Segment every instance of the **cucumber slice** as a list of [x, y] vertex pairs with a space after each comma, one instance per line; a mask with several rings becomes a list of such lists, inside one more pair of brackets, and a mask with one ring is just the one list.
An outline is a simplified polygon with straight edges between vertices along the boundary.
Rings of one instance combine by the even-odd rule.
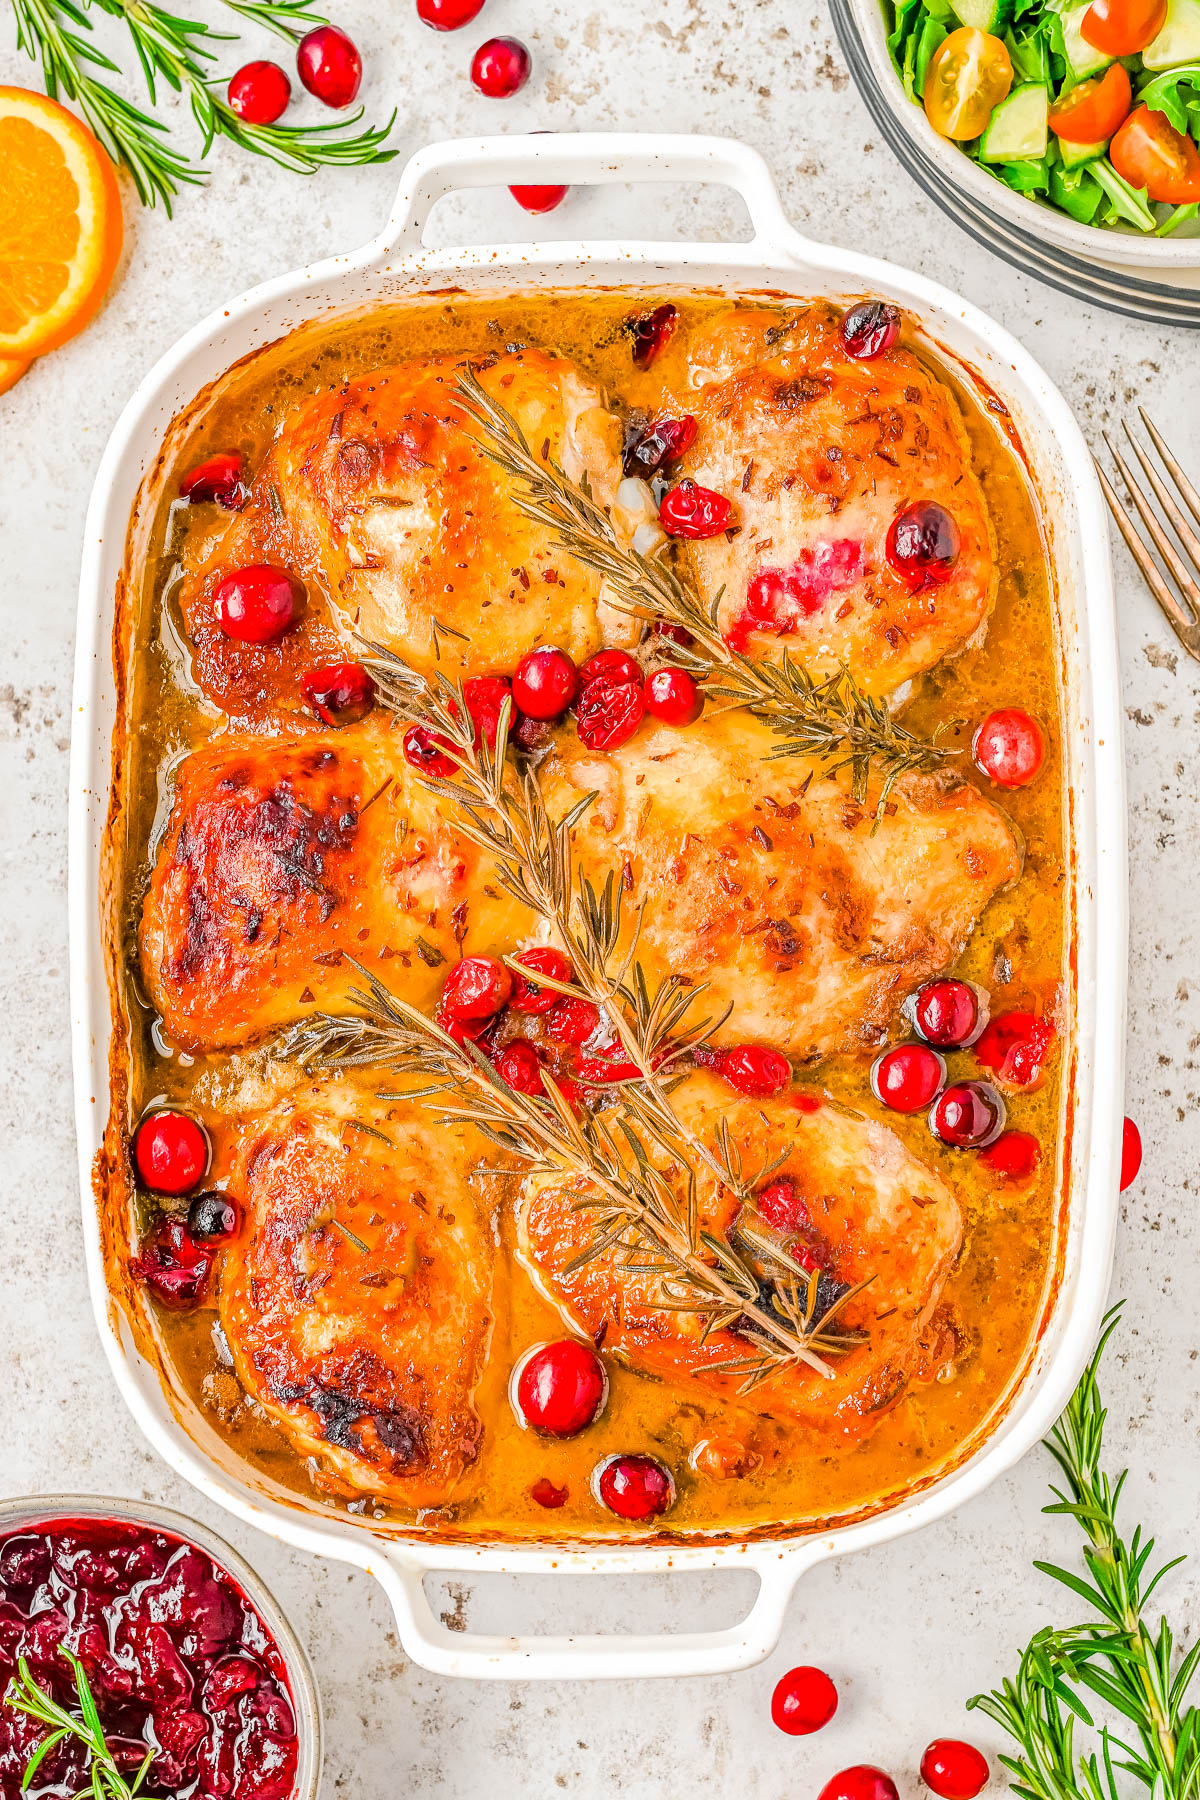
[[1058, 144], [1062, 165], [1067, 170], [1077, 169], [1104, 156], [1107, 149], [1107, 139], [1091, 144], [1075, 144], [1059, 139]]
[[1200, 0], [1168, 0], [1167, 16], [1163, 26], [1158, 34], [1142, 52], [1142, 58], [1145, 69], [1162, 70], [1200, 59]]
[[976, 28], [995, 36], [1002, 36], [1011, 24], [1015, 8], [1015, 0], [953, 0], [954, 11], [963, 25]]
[[1030, 83], [1016, 88], [994, 110], [979, 143], [979, 156], [983, 161], [1006, 163], [1045, 158], [1047, 147], [1049, 98], [1047, 90], [1039, 84]]
[[1083, 38], [1081, 29], [1084, 16], [1088, 9], [1087, 4], [1072, 8], [1061, 15], [1065, 56], [1068, 64], [1073, 82], [1077, 83], [1107, 68], [1116, 59], [1097, 50]]

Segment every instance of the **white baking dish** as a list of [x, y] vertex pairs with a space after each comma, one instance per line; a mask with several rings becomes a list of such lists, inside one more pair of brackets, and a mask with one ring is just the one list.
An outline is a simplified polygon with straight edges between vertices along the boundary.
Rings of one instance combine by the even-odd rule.
[[[1116, 1212], [1122, 1111], [1126, 914], [1126, 839], [1119, 686], [1106, 520], [1089, 452], [1065, 402], [1022, 348], [982, 314], [933, 283], [875, 260], [810, 243], [789, 226], [763, 159], [734, 141], [681, 137], [542, 135], [449, 143], [421, 152], [405, 170], [395, 211], [381, 237], [364, 249], [261, 285], [190, 331], [144, 380], [122, 415], [101, 462], [88, 516], [82, 569], [71, 772], [70, 903], [76, 1114], [89, 1272], [97, 1323], [118, 1384], [146, 1435], [169, 1463], [213, 1500], [293, 1545], [370, 1569], [387, 1589], [407, 1653], [442, 1674], [527, 1678], [692, 1674], [745, 1667], [772, 1651], [796, 1580], [823, 1558], [880, 1543], [936, 1519], [979, 1492], [1042, 1437], [1066, 1401], [1094, 1339], [1107, 1289]], [[585, 1548], [469, 1546], [383, 1536], [379, 1528], [286, 1494], [242, 1463], [138, 1351], [128, 1321], [108, 1292], [92, 1175], [107, 1110], [111, 1011], [98, 908], [116, 712], [112, 660], [114, 611], [130, 519], [171, 417], [239, 357], [310, 320], [450, 284], [468, 291], [615, 285], [887, 296], [910, 312], [945, 356], [975, 370], [1009, 409], [1043, 500], [1061, 592], [1063, 668], [1067, 694], [1078, 994], [1069, 1211], [1055, 1294], [1019, 1391], [975, 1453], [914, 1497], [864, 1521], [771, 1541]], [[604, 1573], [751, 1567], [761, 1584], [750, 1614], [732, 1629], [685, 1636], [487, 1638], [446, 1630], [433, 1613], [422, 1584], [427, 1572]], [[543, 180], [577, 183], [673, 181], [724, 183], [742, 195], [753, 225], [752, 241], [738, 244], [570, 243], [429, 252], [422, 238], [434, 202], [454, 189]]]

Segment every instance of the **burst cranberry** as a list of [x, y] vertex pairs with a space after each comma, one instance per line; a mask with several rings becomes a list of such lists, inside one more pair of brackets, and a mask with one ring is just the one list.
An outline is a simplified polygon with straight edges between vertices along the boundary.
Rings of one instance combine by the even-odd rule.
[[577, 1046], [584, 1044], [595, 1032], [599, 1024], [600, 1016], [598, 1007], [586, 999], [575, 997], [561, 997], [548, 1013], [546, 1021], [547, 1035], [556, 1042]]
[[1123, 1124], [1120, 1187], [1121, 1191], [1127, 1189], [1137, 1177], [1142, 1163], [1142, 1143], [1139, 1130], [1133, 1120], [1126, 1117]]
[[301, 585], [284, 569], [267, 563], [235, 569], [218, 584], [214, 597], [214, 609], [219, 626], [226, 636], [237, 641], [260, 644], [270, 642], [282, 636], [293, 625], [302, 597]]
[[959, 1047], [968, 1043], [980, 1024], [979, 996], [972, 985], [959, 979], [947, 978], [928, 983], [919, 990], [913, 1003], [913, 1019], [917, 1030], [926, 1042], [943, 1047]]
[[567, 185], [521, 185], [510, 185], [509, 192], [523, 209], [533, 215], [544, 215], [556, 209], [567, 196], [569, 189]]
[[825, 1726], [837, 1711], [838, 1697], [836, 1686], [825, 1672], [813, 1666], [802, 1666], [791, 1670], [777, 1683], [772, 1696], [771, 1713], [774, 1724], [787, 1734], [798, 1736], [812, 1734]]
[[949, 1146], [962, 1149], [983, 1147], [999, 1136], [1005, 1121], [1005, 1108], [999, 1093], [989, 1083], [969, 1080], [947, 1088], [936, 1102], [930, 1114], [930, 1125], [936, 1136]]
[[237, 452], [216, 454], [195, 467], [182, 479], [179, 489], [180, 496], [190, 502], [216, 502], [229, 510], [236, 510], [242, 505], [246, 497], [241, 457]]
[[974, 1800], [988, 1782], [990, 1771], [986, 1760], [979, 1750], [965, 1741], [949, 1739], [937, 1739], [927, 1747], [921, 1760], [920, 1771], [925, 1784], [943, 1800]]
[[674, 1483], [670, 1472], [655, 1459], [645, 1455], [625, 1455], [612, 1458], [600, 1469], [598, 1489], [601, 1500], [614, 1513], [625, 1520], [640, 1521], [661, 1515], [669, 1509], [674, 1499]]
[[517, 715], [512, 704], [512, 686], [505, 676], [470, 677], [463, 683], [463, 693], [468, 712], [474, 725], [476, 745], [485, 739], [489, 747], [494, 750], [498, 736], [500, 715], [505, 702], [509, 702], [510, 726]]
[[285, 71], [271, 60], [249, 62], [236, 72], [229, 82], [227, 96], [229, 106], [245, 122], [255, 125], [270, 125], [280, 118], [288, 106], [291, 95], [291, 85]]
[[1004, 1132], [993, 1144], [982, 1152], [982, 1161], [1004, 1179], [1019, 1182], [1026, 1182], [1032, 1179], [1040, 1165], [1041, 1153], [1037, 1138], [1030, 1133], [1015, 1130]]
[[318, 718], [330, 726], [340, 726], [361, 720], [371, 708], [375, 693], [375, 683], [365, 668], [358, 662], [341, 662], [312, 669], [302, 678], [301, 689], [305, 699]]
[[495, 1066], [500, 1076], [514, 1091], [533, 1096], [541, 1095], [544, 1091], [541, 1066], [536, 1052], [530, 1044], [523, 1040], [517, 1040], [505, 1047], [496, 1058]]
[[531, 54], [521, 41], [510, 37], [497, 37], [485, 41], [475, 52], [471, 66], [471, 79], [478, 90], [488, 98], [505, 98], [516, 94], [528, 81], [532, 66]]
[[1030, 1012], [1016, 1011], [1001, 1015], [990, 1022], [975, 1045], [976, 1058], [1005, 1085], [1021, 1089], [1031, 1089], [1039, 1083], [1056, 1034], [1051, 1022]]
[[641, 1079], [642, 1072], [638, 1065], [627, 1058], [614, 1046], [608, 1050], [594, 1055], [579, 1056], [576, 1073], [582, 1083], [594, 1085], [601, 1085]]
[[941, 1057], [925, 1045], [905, 1044], [888, 1051], [876, 1061], [871, 1074], [871, 1084], [876, 1097], [892, 1110], [908, 1113], [920, 1110], [931, 1102], [940, 1089], [945, 1076], [945, 1067]]
[[188, 1114], [172, 1110], [161, 1110], [146, 1117], [139, 1126], [134, 1141], [134, 1159], [140, 1179], [146, 1188], [155, 1193], [176, 1196], [187, 1194], [196, 1188], [207, 1170], [210, 1152], [208, 1137], [201, 1125]]
[[666, 465], [679, 459], [695, 439], [698, 423], [693, 415], [685, 415], [677, 419], [668, 418], [655, 421], [629, 438], [624, 448], [623, 471], [625, 476], [647, 479], [656, 474]]
[[512, 992], [512, 978], [507, 968], [495, 958], [484, 956], [465, 957], [450, 970], [442, 989], [439, 1005], [449, 1017], [463, 1020], [490, 1019], [504, 1007]]
[[645, 684], [645, 702], [647, 712], [660, 721], [680, 728], [694, 723], [703, 711], [704, 697], [693, 676], [682, 668], [670, 667], [655, 671]]
[[728, 528], [731, 516], [731, 503], [725, 496], [685, 478], [664, 495], [660, 505], [659, 520], [663, 530], [670, 536], [698, 540], [716, 537]]
[[1045, 740], [1040, 727], [1030, 715], [1021, 709], [1008, 708], [994, 711], [982, 722], [973, 740], [972, 751], [977, 767], [998, 786], [1011, 789], [1030, 784], [1039, 773], [1045, 760]]
[[855, 306], [844, 315], [840, 330], [841, 339], [846, 352], [857, 360], [870, 360], [878, 357], [895, 344], [900, 334], [901, 316], [899, 309], [891, 304], [879, 301], [866, 301]]
[[710, 1067], [738, 1093], [752, 1097], [768, 1097], [784, 1091], [792, 1080], [792, 1067], [787, 1058], [779, 1052], [755, 1045], [743, 1045], [719, 1051], [702, 1050], [695, 1053], [695, 1060], [703, 1066]]
[[768, 1222], [779, 1231], [796, 1231], [810, 1223], [809, 1209], [794, 1181], [785, 1176], [770, 1182], [755, 1195], [755, 1207]]
[[452, 755], [447, 753], [452, 747], [446, 739], [425, 726], [413, 725], [406, 730], [403, 740], [403, 753], [410, 766], [427, 776], [443, 778], [459, 773], [459, 767]]
[[569, 1491], [566, 1486], [558, 1487], [547, 1478], [543, 1477], [534, 1483], [530, 1492], [535, 1503], [547, 1510], [557, 1510], [565, 1504], [569, 1496]]
[[854, 1765], [838, 1773], [827, 1782], [820, 1792], [817, 1800], [899, 1800], [896, 1784], [887, 1773], [872, 1765]]
[[939, 503], [926, 501], [913, 504], [902, 510], [894, 519], [887, 534], [886, 553], [889, 565], [912, 591], [947, 581], [951, 574], [959, 552], [959, 534], [952, 516]]
[[581, 691], [594, 680], [605, 678], [618, 683], [640, 683], [643, 679], [643, 671], [636, 659], [625, 651], [616, 649], [605, 649], [594, 654], [585, 661], [579, 672], [580, 687]]
[[207, 1247], [197, 1243], [181, 1220], [163, 1220], [131, 1266], [135, 1275], [153, 1289], [158, 1298], [168, 1304], [183, 1307], [196, 1305], [206, 1295], [212, 1264], [212, 1253]]
[[646, 369], [664, 349], [674, 334], [678, 318], [678, 310], [672, 303], [664, 303], [650, 312], [629, 319], [623, 329], [630, 340], [633, 359], [638, 368]]
[[[563, 952], [551, 946], [536, 946], [519, 954], [514, 960], [532, 972], [545, 975], [560, 983], [569, 983], [573, 978], [573, 967]], [[552, 988], [525, 979], [519, 973], [515, 975], [511, 1003], [514, 1010], [528, 1014], [540, 1014], [548, 1012], [557, 1005], [562, 997]]]
[[481, 1043], [482, 1048], [487, 1049], [487, 1036], [495, 1022], [493, 1018], [467, 1020], [453, 1017], [439, 1002], [435, 1008], [434, 1019], [438, 1027], [457, 1044], [461, 1047], [469, 1043]]
[[436, 30], [447, 32], [459, 29], [474, 20], [482, 10], [484, 0], [417, 0], [417, 14], [422, 21]]
[[579, 688], [579, 674], [573, 659], [562, 649], [542, 647], [527, 654], [518, 665], [513, 678], [512, 689], [515, 702], [524, 714], [538, 720], [552, 720], [561, 716], [573, 701]]
[[190, 1203], [187, 1222], [192, 1237], [198, 1240], [215, 1239], [236, 1235], [240, 1222], [240, 1211], [236, 1202], [221, 1190], [210, 1190], [196, 1196]]
[[645, 690], [640, 682], [624, 682], [602, 677], [589, 683], [581, 694], [577, 711], [577, 727], [580, 738], [589, 749], [605, 751], [619, 747], [634, 735], [642, 722], [646, 709]]
[[352, 104], [358, 93], [362, 75], [362, 60], [359, 51], [349, 36], [334, 26], [327, 25], [315, 29], [302, 38], [297, 50], [297, 68], [304, 87], [319, 100], [331, 108], [342, 109]]
[[607, 1392], [607, 1378], [602, 1363], [590, 1347], [572, 1338], [544, 1345], [525, 1360], [519, 1371], [516, 1392], [517, 1404], [524, 1419], [537, 1430], [556, 1437], [572, 1437], [594, 1422], [603, 1408]]

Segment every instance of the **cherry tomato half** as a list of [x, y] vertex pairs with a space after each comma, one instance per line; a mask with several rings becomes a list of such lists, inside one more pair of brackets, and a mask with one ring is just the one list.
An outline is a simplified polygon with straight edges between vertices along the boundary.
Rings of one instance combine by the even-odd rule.
[[1157, 36], [1165, 21], [1167, 12], [1167, 0], [1093, 0], [1079, 26], [1086, 43], [1108, 55], [1121, 56], [1138, 53]]
[[1117, 62], [1102, 75], [1080, 83], [1058, 101], [1049, 113], [1049, 128], [1063, 141], [1074, 144], [1096, 144], [1112, 137], [1129, 113], [1132, 105], [1132, 90], [1129, 76], [1124, 66]]
[[923, 93], [924, 106], [931, 125], [942, 137], [966, 141], [980, 136], [997, 104], [1008, 94], [1013, 82], [1013, 69], [1008, 51], [1001, 39], [969, 26], [952, 31], [935, 53], [929, 65]]
[[1110, 146], [1110, 159], [1120, 175], [1132, 186], [1145, 189], [1151, 201], [1173, 204], [1184, 204], [1200, 200], [1200, 152], [1192, 139], [1176, 130], [1165, 115], [1142, 105], [1132, 112], [1117, 132]]

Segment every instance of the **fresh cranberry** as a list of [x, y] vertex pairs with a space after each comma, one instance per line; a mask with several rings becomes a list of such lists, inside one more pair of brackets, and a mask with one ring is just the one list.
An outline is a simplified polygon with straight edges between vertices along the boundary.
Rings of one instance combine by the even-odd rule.
[[945, 1077], [945, 1066], [941, 1057], [926, 1045], [904, 1044], [884, 1053], [874, 1064], [871, 1074], [872, 1089], [878, 1099], [892, 1110], [907, 1113], [919, 1111], [931, 1102], [941, 1087]]
[[566, 197], [569, 191], [568, 186], [551, 184], [539, 185], [510, 185], [509, 192], [523, 209], [533, 215], [544, 215], [556, 209]]
[[342, 662], [318, 667], [307, 672], [300, 683], [303, 696], [317, 717], [330, 726], [340, 726], [359, 721], [371, 709], [376, 691], [374, 680], [359, 662]]
[[221, 1190], [210, 1190], [197, 1195], [191, 1202], [188, 1213], [188, 1228], [193, 1238], [201, 1240], [230, 1237], [236, 1234], [240, 1223], [240, 1210], [236, 1202]]
[[484, 1019], [492, 1017], [501, 1010], [510, 998], [513, 982], [508, 969], [496, 959], [486, 956], [465, 957], [450, 970], [442, 989], [440, 1004], [449, 1017], [463, 1020]]
[[787, 1177], [778, 1177], [762, 1188], [755, 1196], [755, 1205], [758, 1211], [772, 1226], [781, 1231], [795, 1231], [810, 1223], [809, 1209], [793, 1180]]
[[982, 1020], [978, 993], [971, 984], [957, 978], [945, 978], [928, 983], [919, 990], [913, 1003], [913, 1023], [925, 1042], [946, 1048], [962, 1046], [970, 1042]]
[[184, 1307], [196, 1305], [206, 1294], [212, 1263], [212, 1250], [196, 1242], [183, 1221], [167, 1219], [162, 1221], [131, 1265], [135, 1275], [153, 1289], [159, 1299], [170, 1305]]
[[544, 1091], [541, 1065], [534, 1047], [524, 1040], [517, 1040], [505, 1047], [497, 1056], [495, 1064], [498, 1073], [508, 1086], [517, 1092], [533, 1096], [541, 1095]]
[[302, 38], [297, 50], [297, 68], [304, 87], [319, 100], [331, 108], [342, 109], [352, 104], [358, 94], [362, 75], [362, 60], [359, 51], [349, 36], [334, 26], [327, 25], [315, 29]]
[[[548, 976], [555, 981], [568, 984], [573, 978], [573, 967], [563, 952], [551, 946], [536, 946], [518, 954], [514, 961], [532, 972]], [[528, 1014], [540, 1014], [548, 1012], [557, 1005], [562, 997], [553, 988], [526, 980], [518, 972], [515, 976], [511, 1002], [513, 1010]]]
[[417, 14], [422, 21], [436, 30], [447, 32], [459, 29], [474, 20], [482, 10], [484, 0], [417, 0]]
[[958, 529], [951, 515], [939, 503], [926, 501], [913, 504], [902, 510], [893, 520], [886, 537], [886, 552], [888, 563], [905, 584], [914, 591], [949, 580], [958, 555], [960, 543]]
[[1123, 1124], [1120, 1187], [1121, 1191], [1127, 1189], [1137, 1177], [1141, 1167], [1143, 1151], [1139, 1129], [1131, 1118], [1126, 1117]]
[[639, 368], [646, 369], [665, 348], [673, 336], [678, 321], [678, 309], [671, 303], [665, 303], [651, 311], [627, 320], [624, 329], [631, 342], [633, 360]]
[[134, 1159], [141, 1182], [151, 1192], [174, 1196], [187, 1194], [197, 1187], [208, 1167], [210, 1154], [208, 1137], [202, 1126], [189, 1115], [175, 1110], [165, 1109], [149, 1114], [139, 1126], [134, 1139]]
[[255, 125], [269, 125], [278, 120], [287, 108], [291, 97], [291, 84], [284, 70], [271, 60], [261, 60], [247, 63], [235, 73], [228, 84], [227, 97], [229, 106], [245, 122]]
[[817, 1800], [899, 1800], [896, 1784], [887, 1773], [872, 1765], [854, 1765], [838, 1773], [827, 1782], [820, 1792]]
[[1029, 714], [1020, 709], [1010, 708], [996, 710], [985, 718], [975, 735], [972, 751], [976, 766], [997, 785], [1007, 789], [1022, 787], [1033, 781], [1044, 765], [1046, 746], [1041, 728]]
[[1040, 1164], [1041, 1153], [1038, 1141], [1031, 1133], [1014, 1130], [1006, 1131], [990, 1146], [981, 1153], [981, 1160], [996, 1173], [1007, 1180], [1027, 1182], [1035, 1175]]
[[195, 467], [182, 479], [179, 489], [180, 496], [191, 503], [216, 502], [229, 510], [236, 510], [244, 503], [247, 492], [243, 479], [242, 459], [237, 452], [216, 454]]
[[892, 304], [880, 301], [865, 301], [852, 308], [844, 315], [840, 330], [841, 339], [846, 352], [857, 360], [870, 360], [880, 356], [895, 344], [900, 334], [901, 316], [899, 309]]
[[681, 727], [694, 723], [703, 711], [704, 697], [696, 681], [690, 673], [676, 666], [654, 671], [645, 684], [645, 710], [653, 717], [666, 724]]
[[520, 1366], [516, 1388], [517, 1405], [526, 1422], [537, 1430], [556, 1437], [572, 1437], [593, 1423], [603, 1409], [607, 1393], [607, 1377], [602, 1363], [590, 1347], [572, 1338], [545, 1345], [532, 1353]]
[[793, 1669], [783, 1676], [774, 1689], [771, 1705], [772, 1720], [777, 1727], [789, 1735], [799, 1736], [812, 1734], [825, 1726], [837, 1711], [838, 1697], [836, 1686], [825, 1672], [813, 1666], [802, 1666]]
[[1004, 1085], [1022, 1089], [1031, 1089], [1038, 1084], [1042, 1076], [1045, 1062], [1056, 1036], [1053, 1023], [1028, 1011], [1015, 1011], [998, 1016], [990, 1022], [975, 1045], [975, 1055]]
[[569, 1496], [569, 1491], [566, 1486], [558, 1487], [547, 1478], [543, 1477], [534, 1483], [530, 1492], [535, 1503], [547, 1510], [557, 1510], [565, 1504]]
[[669, 1509], [674, 1499], [674, 1483], [670, 1472], [651, 1456], [633, 1454], [614, 1457], [603, 1465], [597, 1480], [600, 1499], [614, 1513], [625, 1520], [640, 1521], [661, 1515]]
[[595, 653], [584, 662], [579, 671], [579, 678], [581, 691], [595, 680], [606, 678], [617, 683], [642, 683], [643, 671], [636, 659], [624, 650], [606, 649]]
[[463, 683], [463, 693], [467, 708], [475, 729], [475, 739], [477, 746], [484, 738], [491, 749], [495, 749], [502, 707], [508, 701], [510, 729], [517, 714], [512, 702], [512, 684], [505, 676], [470, 677]]
[[985, 1147], [999, 1136], [1005, 1121], [1005, 1108], [999, 1093], [988, 1082], [968, 1081], [949, 1086], [934, 1104], [930, 1116], [930, 1125], [936, 1136], [949, 1146], [962, 1149]]
[[716, 1051], [704, 1048], [694, 1052], [694, 1060], [703, 1066], [711, 1068], [739, 1094], [754, 1097], [768, 1097], [782, 1092], [791, 1084], [792, 1066], [786, 1057], [779, 1052], [755, 1045], [744, 1045]]
[[478, 90], [488, 98], [505, 98], [516, 94], [528, 81], [532, 66], [531, 54], [520, 40], [509, 37], [497, 37], [485, 41], [475, 52], [471, 66], [471, 79]]
[[712, 538], [727, 530], [731, 516], [731, 502], [724, 496], [685, 477], [667, 492], [660, 503], [659, 520], [663, 530], [670, 536], [698, 540]]
[[974, 1800], [987, 1783], [990, 1774], [989, 1765], [979, 1750], [965, 1741], [938, 1738], [927, 1747], [921, 1759], [920, 1770], [923, 1782], [943, 1800]]
[[603, 677], [589, 683], [581, 694], [577, 711], [577, 727], [580, 738], [589, 749], [605, 751], [619, 747], [635, 734], [643, 719], [646, 709], [645, 690], [640, 682], [626, 682]]
[[214, 597], [214, 608], [218, 624], [226, 636], [237, 641], [260, 644], [270, 642], [282, 636], [294, 622], [302, 597], [301, 585], [284, 569], [271, 564], [257, 564], [234, 570], [217, 585]]
[[561, 997], [547, 1014], [546, 1025], [547, 1035], [556, 1042], [578, 1046], [583, 1044], [596, 1032], [600, 1019], [599, 1008], [589, 1001], [578, 997]]
[[579, 674], [573, 659], [562, 649], [542, 647], [527, 654], [518, 665], [513, 678], [512, 688], [514, 700], [524, 714], [538, 720], [552, 720], [561, 716], [574, 700], [579, 687]]
[[679, 459], [695, 440], [698, 423], [693, 415], [685, 415], [677, 419], [666, 418], [655, 421], [627, 439], [623, 459], [623, 475], [647, 479], [660, 472], [664, 466]]
[[459, 773], [459, 765], [448, 752], [452, 747], [445, 738], [422, 725], [412, 725], [406, 731], [403, 740], [403, 753], [410, 766], [427, 776], [443, 778]]

